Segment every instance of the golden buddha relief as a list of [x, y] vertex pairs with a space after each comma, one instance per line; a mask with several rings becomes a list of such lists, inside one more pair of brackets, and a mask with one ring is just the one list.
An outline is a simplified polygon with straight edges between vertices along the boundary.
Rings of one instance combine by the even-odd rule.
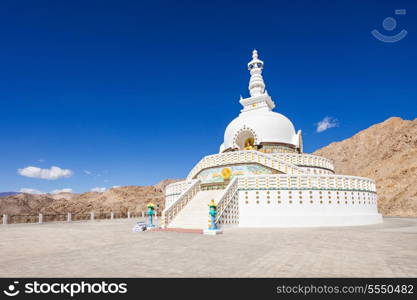
[[254, 145], [254, 138], [247, 138], [244, 143], [244, 149], [247, 150], [255, 150]]

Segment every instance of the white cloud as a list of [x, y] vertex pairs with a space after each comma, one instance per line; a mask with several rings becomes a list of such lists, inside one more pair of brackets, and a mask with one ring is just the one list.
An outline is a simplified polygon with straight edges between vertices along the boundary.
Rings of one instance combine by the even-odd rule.
[[[18, 191], [21, 193], [36, 194], [46, 194], [46, 193], [35, 189], [29, 188], [22, 188]], [[48, 193], [50, 194], [69, 193], [71, 193], [74, 191], [70, 188], [65, 188], [61, 189], [57, 189], [53, 190], [52, 191]]]
[[39, 160], [37, 161], [42, 163], [46, 161], [43, 159], [37, 159]]
[[84, 170], [83, 172], [87, 175], [91, 175], [92, 173], [92, 172], [88, 170]]
[[327, 116], [322, 120], [320, 121], [316, 124], [317, 126], [316, 132], [320, 133], [331, 128], [339, 126], [338, 125], [338, 120], [331, 117]]
[[112, 186], [112, 188], [119, 188], [121, 186], [118, 185], [114, 185], [116, 186]]
[[68, 193], [72, 193], [74, 191], [70, 188], [65, 188], [61, 189], [56, 189], [50, 192], [50, 194]]
[[100, 193], [105, 191], [107, 189], [104, 187], [96, 187], [94, 188], [93, 188], [89, 191], [94, 192], [100, 192]]
[[19, 192], [21, 193], [36, 194], [44, 194], [44, 193], [38, 190], [29, 188], [21, 188]]
[[66, 169], [61, 169], [60, 167], [54, 166], [53, 166], [49, 169], [42, 169], [37, 167], [29, 166], [21, 169], [18, 169], [18, 174], [28, 177], [35, 178], [45, 179], [50, 180], [54, 180], [58, 179], [62, 177], [68, 177], [72, 176], [73, 172], [72, 170]]

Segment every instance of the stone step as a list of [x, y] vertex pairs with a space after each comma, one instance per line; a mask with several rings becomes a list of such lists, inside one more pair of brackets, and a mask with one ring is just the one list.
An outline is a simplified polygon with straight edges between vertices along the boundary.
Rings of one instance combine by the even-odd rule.
[[168, 226], [168, 228], [191, 228], [206, 229], [208, 226], [210, 217], [208, 204], [213, 198], [217, 203], [220, 196], [223, 192], [223, 190], [211, 190], [209, 191], [201, 191], [196, 194], [189, 202], [178, 214]]

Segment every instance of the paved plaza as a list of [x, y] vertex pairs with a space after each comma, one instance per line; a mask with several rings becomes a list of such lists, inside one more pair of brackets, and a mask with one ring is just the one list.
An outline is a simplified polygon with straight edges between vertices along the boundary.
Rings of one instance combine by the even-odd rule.
[[64, 223], [0, 225], [0, 277], [412, 277], [417, 277], [417, 218], [385, 218], [383, 224], [357, 227], [278, 229], [245, 229], [239, 228], [225, 230], [223, 235], [211, 236], [192, 233], [162, 232], [151, 232], [133, 233], [132, 228], [137, 220], [130, 219]]

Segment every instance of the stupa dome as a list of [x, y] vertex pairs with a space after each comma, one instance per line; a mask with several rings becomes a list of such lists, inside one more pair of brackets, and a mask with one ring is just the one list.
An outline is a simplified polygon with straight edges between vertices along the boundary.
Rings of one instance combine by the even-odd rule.
[[234, 148], [242, 149], [244, 146], [244, 142], [249, 138], [253, 138], [255, 144], [265, 143], [288, 144], [298, 146], [296, 131], [291, 121], [282, 114], [271, 111], [256, 111], [249, 113], [243, 113], [232, 121], [227, 127], [225, 131], [223, 149]]

